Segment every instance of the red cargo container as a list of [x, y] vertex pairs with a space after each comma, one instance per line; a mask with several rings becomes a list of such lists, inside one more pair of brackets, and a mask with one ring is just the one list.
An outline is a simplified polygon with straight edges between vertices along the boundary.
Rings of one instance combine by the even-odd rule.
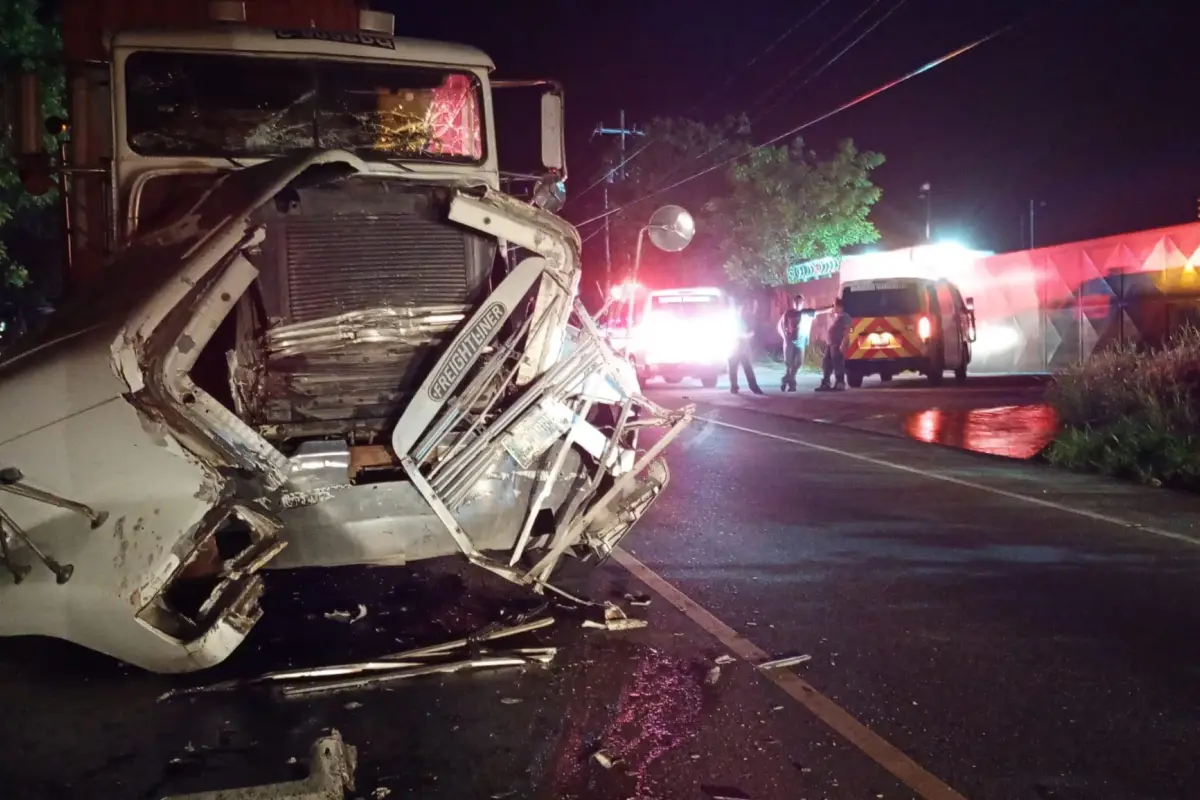
[[[198, 28], [212, 25], [209, 0], [62, 0], [62, 29], [65, 59], [70, 62], [105, 60], [104, 40], [107, 35], [120, 30]], [[244, 0], [246, 24], [256, 27], [279, 28], [315, 28], [324, 30], [351, 31], [359, 29], [359, 11], [365, 4], [355, 0]]]

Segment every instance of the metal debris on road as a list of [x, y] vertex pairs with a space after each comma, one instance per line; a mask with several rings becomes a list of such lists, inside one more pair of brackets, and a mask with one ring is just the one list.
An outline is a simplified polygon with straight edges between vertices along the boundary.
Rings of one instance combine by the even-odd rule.
[[590, 620], [584, 620], [581, 627], [605, 630], [612, 632], [624, 631], [644, 628], [648, 626], [647, 621], [639, 619], [625, 618], [621, 618], [598, 622]]
[[449, 656], [455, 650], [548, 627], [556, 622], [552, 616], [539, 619], [505, 627], [489, 626], [470, 636], [439, 644], [383, 656], [376, 660], [270, 672], [250, 679], [235, 679], [209, 685], [171, 690], [159, 696], [158, 702], [180, 695], [226, 691], [267, 683], [287, 683], [301, 681], [318, 681], [341, 677], [345, 680], [283, 687], [284, 697], [300, 697], [324, 692], [373, 687], [388, 682], [426, 675], [455, 672], [465, 669], [477, 669], [550, 663], [557, 656], [557, 647], [520, 648], [499, 653], [490, 652], [485, 648], [477, 649], [478, 658], [431, 664], [428, 660]]
[[514, 705], [519, 704], [523, 702], [520, 698], [510, 697], [504, 697], [499, 701], [504, 705]]
[[763, 662], [757, 665], [759, 670], [767, 670], [778, 669], [805, 663], [811, 660], [813, 656], [805, 654], [785, 657], [780, 658]]
[[535, 662], [548, 663], [549, 659], [530, 658], [509, 656], [494, 656], [489, 657], [398, 669], [394, 671], [353, 679], [282, 687], [282, 696], [289, 699], [341, 691], [373, 688], [394, 682], [411, 678], [436, 674], [446, 674], [467, 670], [522, 666]]
[[725, 665], [733, 663], [736, 659], [732, 656], [727, 654], [722, 654], [714, 660], [716, 664], [721, 665]]
[[392, 790], [386, 787], [377, 787], [372, 793], [372, 797], [376, 800], [383, 800], [391, 794]]
[[626, 593], [623, 598], [632, 605], [642, 607], [651, 605], [651, 599], [649, 595], [645, 594], [638, 594]]
[[359, 604], [357, 610], [357, 615], [350, 611], [340, 610], [325, 613], [324, 617], [330, 620], [352, 624], [364, 618], [367, 614], [367, 610], [365, 605]]
[[547, 617], [507, 627], [494, 627], [490, 626], [471, 636], [436, 645], [414, 649], [382, 657], [382, 660], [402, 660], [444, 655], [449, 651], [461, 648], [473, 643], [481, 643], [537, 630], [554, 624], [556, 618]]
[[336, 728], [329, 736], [318, 739], [311, 749], [309, 777], [299, 781], [241, 788], [220, 790], [167, 797], [162, 800], [341, 800], [347, 791], [354, 792], [354, 774], [357, 763], [356, 748], [345, 743]]
[[606, 769], [612, 769], [614, 762], [607, 754], [602, 751], [598, 751], [593, 754], [593, 759]]
[[628, 617], [623, 609], [610, 601], [604, 601], [604, 621], [585, 620], [581, 623], [581, 627], [605, 630], [612, 632], [632, 630], [648, 627], [647, 621]]

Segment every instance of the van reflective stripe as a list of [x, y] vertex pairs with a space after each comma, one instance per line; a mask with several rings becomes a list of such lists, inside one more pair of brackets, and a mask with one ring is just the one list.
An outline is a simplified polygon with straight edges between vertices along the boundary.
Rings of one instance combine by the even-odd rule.
[[[917, 332], [917, 322], [920, 315], [894, 317], [866, 317], [853, 320], [845, 355], [848, 360], [876, 360], [898, 358], [924, 357], [924, 345]], [[873, 333], [890, 334], [896, 346], [872, 346], [867, 338]]]

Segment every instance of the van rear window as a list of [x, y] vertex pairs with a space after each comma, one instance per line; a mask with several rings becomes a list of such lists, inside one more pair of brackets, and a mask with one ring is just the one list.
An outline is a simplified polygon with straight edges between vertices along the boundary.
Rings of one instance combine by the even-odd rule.
[[920, 313], [923, 309], [920, 287], [916, 286], [892, 289], [846, 290], [843, 295], [844, 311], [852, 317], [900, 316]]

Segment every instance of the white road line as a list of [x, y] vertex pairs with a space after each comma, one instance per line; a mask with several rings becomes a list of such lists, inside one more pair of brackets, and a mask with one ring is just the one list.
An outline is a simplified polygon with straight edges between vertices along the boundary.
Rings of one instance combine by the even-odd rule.
[[[786, 668], [760, 673], [805, 707], [819, 719], [899, 780], [924, 800], [966, 800], [963, 796], [922, 767], [897, 748], [864, 725], [798, 675]], [[615, 549], [611, 557], [736, 655], [755, 666], [768, 660], [770, 656], [747, 638], [738, 633], [632, 555], [621, 549]]]
[[973, 489], [1037, 506], [1047, 508], [1122, 527], [1126, 527], [1193, 545], [1200, 545], [1200, 539], [1187, 535], [1167, 530], [1029, 495], [1010, 491], [963, 479], [916, 468], [892, 463], [876, 458], [792, 437], [758, 430], [706, 417], [696, 417], [696, 419], [714, 425], [796, 445], [821, 452], [835, 454], [853, 460], [967, 488]]

